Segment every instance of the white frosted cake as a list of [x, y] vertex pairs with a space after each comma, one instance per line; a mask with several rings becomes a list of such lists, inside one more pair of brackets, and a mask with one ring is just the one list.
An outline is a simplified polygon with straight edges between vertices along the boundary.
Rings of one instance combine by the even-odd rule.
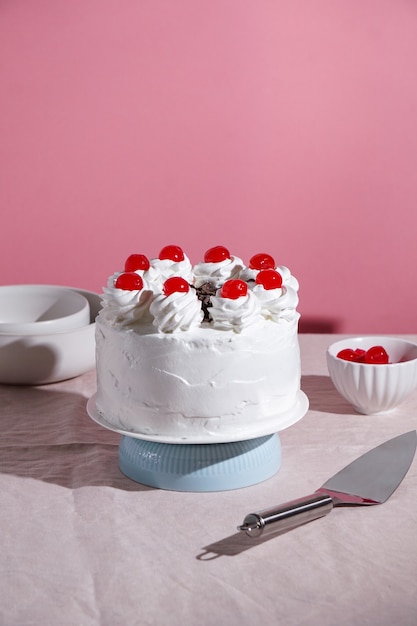
[[102, 298], [102, 308], [96, 322], [97, 391], [95, 401], [96, 412], [109, 427], [157, 441], [193, 443], [199, 442], [244, 440], [276, 432], [298, 420], [307, 410], [306, 399], [300, 391], [300, 357], [298, 339], [298, 283], [286, 267], [277, 266], [269, 254], [254, 254], [247, 266], [221, 245], [205, 252], [204, 261], [194, 266], [178, 246], [166, 246], [155, 259], [149, 261], [144, 255], [134, 254], [127, 259], [124, 270], [110, 277]]

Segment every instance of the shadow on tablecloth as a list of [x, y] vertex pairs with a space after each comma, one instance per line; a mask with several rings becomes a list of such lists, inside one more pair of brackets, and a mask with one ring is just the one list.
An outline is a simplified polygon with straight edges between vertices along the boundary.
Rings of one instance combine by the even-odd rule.
[[70, 392], [53, 390], [47, 387], [2, 386], [1, 392], [0, 439], [0, 472], [21, 477], [31, 478], [69, 488], [76, 488], [86, 486], [106, 486], [128, 491], [141, 491], [151, 489], [129, 479], [122, 474], [118, 466], [118, 448], [120, 436], [99, 426], [90, 419], [86, 411], [87, 399], [81, 394]]
[[342, 415], [358, 415], [351, 406], [338, 392], [334, 386], [329, 376], [321, 375], [304, 375], [301, 380], [301, 388], [307, 396], [309, 400], [309, 410]]

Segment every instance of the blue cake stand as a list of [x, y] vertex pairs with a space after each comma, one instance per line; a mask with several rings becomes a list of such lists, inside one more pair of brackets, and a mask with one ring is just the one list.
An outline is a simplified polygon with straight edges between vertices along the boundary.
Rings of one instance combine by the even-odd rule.
[[[255, 435], [261, 435], [241, 441], [216, 441], [208, 443], [201, 441], [155, 441], [152, 437], [119, 429], [108, 423], [96, 408], [96, 395], [87, 402], [87, 412], [96, 423], [121, 435], [119, 446], [119, 467], [126, 476], [135, 481], [148, 486], [167, 490], [204, 492], [230, 490], [250, 486], [269, 479], [281, 468], [281, 443], [275, 427]], [[278, 422], [282, 429], [293, 424], [304, 416], [308, 408], [308, 399], [300, 390], [296, 405], [285, 418], [281, 415]]]
[[147, 441], [122, 435], [119, 447], [119, 467], [124, 474], [135, 481], [150, 486], [167, 490], [200, 492], [230, 490], [252, 485], [270, 478], [279, 470], [281, 463], [281, 446], [278, 433], [246, 441], [212, 444], [172, 444]]

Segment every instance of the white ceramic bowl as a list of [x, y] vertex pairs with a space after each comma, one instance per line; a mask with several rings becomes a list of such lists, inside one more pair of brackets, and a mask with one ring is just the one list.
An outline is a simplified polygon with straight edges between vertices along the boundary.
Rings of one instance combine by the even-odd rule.
[[10, 333], [16, 335], [29, 335], [48, 334], [72, 329], [88, 325], [90, 321], [90, 313], [89, 302], [81, 293], [66, 287], [46, 285], [9, 285], [0, 287], [0, 333]]
[[[384, 414], [394, 411], [412, 392], [417, 386], [417, 345], [404, 339], [384, 336], [365, 336], [347, 338], [334, 343], [327, 349], [327, 365], [332, 382], [338, 391], [353, 407], [358, 412], [364, 414]], [[390, 364], [370, 364], [343, 360], [337, 356], [339, 351], [346, 348], [358, 348], [366, 350], [375, 345], [383, 345], [389, 356]]]
[[101, 307], [101, 296], [96, 293], [78, 289], [73, 290], [86, 298], [89, 304], [90, 314], [88, 323], [81, 327], [59, 332], [53, 332], [48, 334], [24, 335], [5, 333], [0, 333], [0, 383], [7, 384], [25, 384], [36, 385], [56, 382], [78, 376], [95, 367], [95, 319]]

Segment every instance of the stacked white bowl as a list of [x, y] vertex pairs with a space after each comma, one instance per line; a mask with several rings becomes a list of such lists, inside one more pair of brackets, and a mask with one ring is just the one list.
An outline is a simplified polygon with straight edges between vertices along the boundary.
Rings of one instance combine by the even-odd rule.
[[100, 308], [100, 297], [97, 293], [62, 286], [44, 285], [0, 285], [0, 384], [42, 384], [55, 382], [77, 376], [95, 367], [95, 320]]

